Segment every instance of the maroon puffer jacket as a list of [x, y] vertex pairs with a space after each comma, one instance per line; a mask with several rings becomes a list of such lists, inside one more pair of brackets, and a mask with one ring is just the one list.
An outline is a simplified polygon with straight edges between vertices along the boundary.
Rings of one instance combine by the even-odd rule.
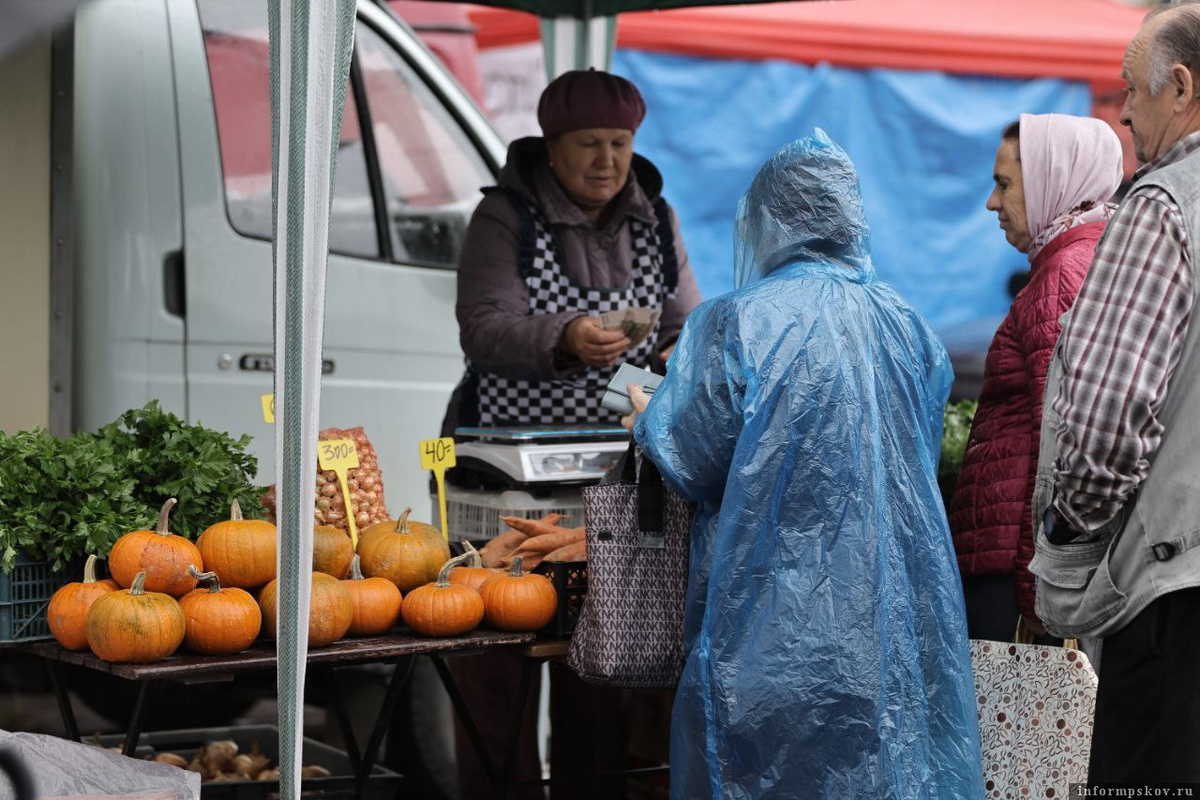
[[1048, 365], [1061, 328], [1058, 318], [1071, 307], [1083, 282], [1105, 223], [1097, 222], [1076, 227], [1055, 237], [1037, 256], [1032, 265], [1029, 284], [1018, 294], [992, 341], [985, 361], [985, 376], [960, 475], [949, 511], [949, 520], [960, 568], [964, 575], [1016, 574], [1017, 606], [1022, 614], [1034, 620], [1034, 580], [1027, 568], [1033, 553], [1032, 524], [1032, 500], [1038, 453], [1042, 403]]

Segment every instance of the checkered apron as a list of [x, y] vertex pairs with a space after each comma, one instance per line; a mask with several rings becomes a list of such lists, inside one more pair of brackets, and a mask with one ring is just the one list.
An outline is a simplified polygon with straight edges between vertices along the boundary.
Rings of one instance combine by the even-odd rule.
[[[656, 226], [629, 218], [633, 249], [633, 265], [630, 283], [626, 287], [613, 289], [579, 287], [567, 278], [560, 264], [560, 254], [548, 224], [537, 210], [530, 206], [533, 228], [532, 264], [523, 265], [529, 296], [529, 314], [551, 314], [575, 311], [591, 316], [631, 307], [661, 308], [674, 291], [668, 288], [664, 279], [661, 240]], [[616, 370], [615, 366], [610, 368], [589, 368], [566, 379], [545, 381], [511, 380], [486, 372], [479, 372], [478, 395], [480, 424], [485, 426], [502, 425], [551, 425], [613, 423], [620, 418], [600, 405], [605, 388]], [[659, 323], [650, 335], [625, 355], [623, 360], [641, 366], [647, 365], [658, 338]]]

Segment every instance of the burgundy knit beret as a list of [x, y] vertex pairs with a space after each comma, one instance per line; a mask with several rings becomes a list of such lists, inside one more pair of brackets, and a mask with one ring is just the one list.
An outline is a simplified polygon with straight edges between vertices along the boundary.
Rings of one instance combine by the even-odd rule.
[[577, 130], [591, 128], [637, 130], [645, 115], [645, 106], [642, 96], [634, 84], [626, 79], [606, 72], [593, 70], [569, 71], [554, 79], [541, 94], [538, 107], [538, 120], [544, 135], [550, 137]]

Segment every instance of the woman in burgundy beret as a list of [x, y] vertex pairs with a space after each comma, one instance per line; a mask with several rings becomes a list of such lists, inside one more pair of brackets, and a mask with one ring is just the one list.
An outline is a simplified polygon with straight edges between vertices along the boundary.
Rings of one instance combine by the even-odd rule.
[[[461, 426], [619, 424], [619, 415], [600, 407], [604, 390], [619, 364], [627, 362], [662, 370], [686, 317], [701, 299], [680, 234], [676, 214], [662, 197], [663, 177], [649, 161], [634, 153], [635, 135], [646, 113], [643, 99], [632, 82], [602, 71], [569, 71], [551, 82], [540, 98], [538, 116], [543, 135], [513, 141], [497, 184], [486, 191], [468, 226], [458, 273], [457, 319], [468, 369], [448, 408], [443, 435]], [[559, 776], [621, 768], [637, 737], [654, 739], [666, 751], [668, 698], [645, 692], [638, 696], [584, 684], [562, 664], [551, 664], [550, 714], [553, 731], [552, 770]], [[523, 707], [519, 693], [521, 656], [499, 652], [450, 661], [458, 685], [471, 707], [493, 764], [515, 751], [513, 781], [542, 777], [536, 745], [538, 680]], [[464, 730], [457, 730], [460, 797], [491, 797], [484, 770]], [[622, 782], [609, 780], [555, 785], [551, 797], [578, 800], [623, 797]], [[510, 751], [514, 719], [525, 716], [516, 750]], [[509, 798], [544, 798], [539, 789], [509, 792]], [[645, 736], [658, 723], [659, 736]], [[633, 324], [620, 325], [628, 311]]]
[[[544, 135], [513, 141], [497, 187], [488, 188], [468, 227], [458, 274], [457, 316], [469, 368], [449, 411], [447, 426], [488, 425], [619, 424], [619, 416], [600, 407], [603, 392], [616, 367], [623, 361], [653, 367], [665, 361], [688, 313], [701, 301], [674, 212], [662, 197], [663, 177], [649, 161], [634, 153], [634, 136], [646, 113], [643, 99], [631, 81], [608, 73], [591, 70], [567, 72], [550, 83], [541, 96], [537, 115]], [[643, 309], [661, 314], [647, 330], [604, 326], [627, 309]]]

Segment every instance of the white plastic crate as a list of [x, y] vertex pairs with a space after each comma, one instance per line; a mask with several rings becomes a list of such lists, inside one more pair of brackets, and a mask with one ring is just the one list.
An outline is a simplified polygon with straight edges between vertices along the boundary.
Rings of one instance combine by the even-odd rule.
[[[565, 517], [564, 523], [571, 527], [583, 526], [583, 507], [580, 487], [553, 489], [543, 496], [535, 497], [530, 493], [518, 490], [494, 491], [464, 489], [445, 485], [449, 541], [492, 539], [507, 528], [499, 519], [504, 516], [538, 519], [549, 513], [559, 513]], [[438, 499], [435, 493], [431, 498], [433, 525], [440, 527], [440, 517]]]

